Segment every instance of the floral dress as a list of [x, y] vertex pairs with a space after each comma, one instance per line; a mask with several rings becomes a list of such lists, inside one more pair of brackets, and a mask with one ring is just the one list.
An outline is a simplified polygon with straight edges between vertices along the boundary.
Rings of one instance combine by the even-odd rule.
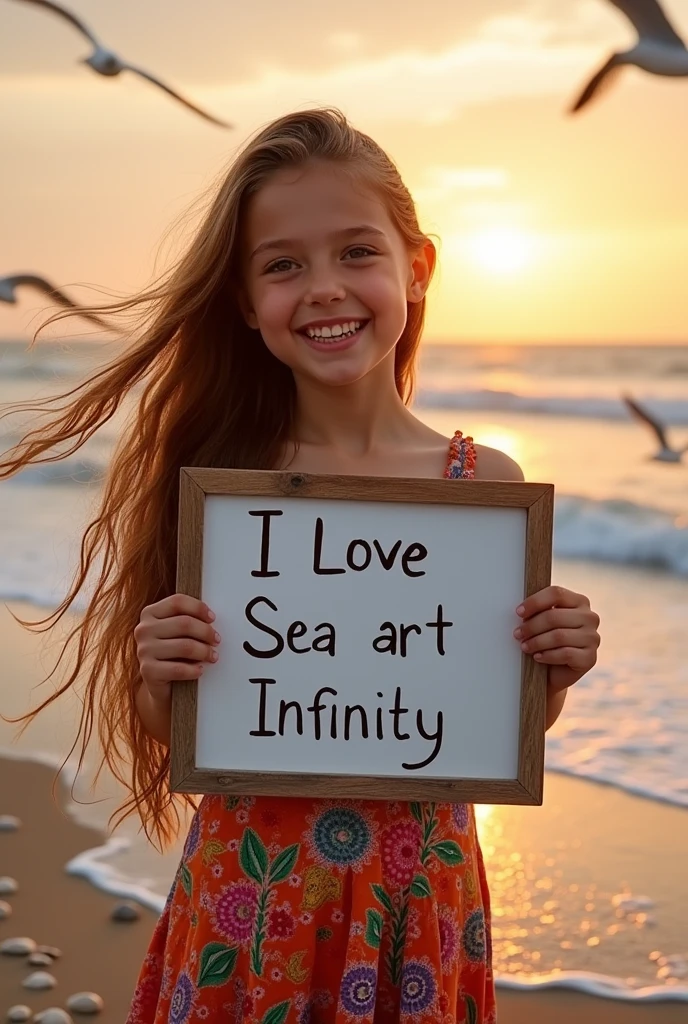
[[[176, 876], [144, 961], [126, 1024], [192, 1024], [203, 1020], [255, 1024], [488, 1024], [496, 1020], [491, 955], [488, 891], [472, 805], [205, 795], [193, 819]], [[449, 478], [473, 478], [475, 455], [472, 439], [457, 431], [451, 441], [445, 474]]]

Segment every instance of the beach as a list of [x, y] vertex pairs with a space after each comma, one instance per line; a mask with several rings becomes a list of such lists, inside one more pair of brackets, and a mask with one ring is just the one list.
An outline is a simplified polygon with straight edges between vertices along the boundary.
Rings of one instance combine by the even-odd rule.
[[[447, 437], [457, 428], [517, 459], [530, 481], [554, 482], [556, 488], [553, 581], [588, 596], [602, 620], [599, 664], [571, 690], [560, 718], [547, 735], [543, 807], [478, 806], [476, 814], [493, 903], [493, 950], [501, 1022], [685, 1021], [688, 1002], [688, 888], [684, 869], [688, 859], [688, 483], [685, 465], [666, 466], [647, 461], [654, 441], [626, 413], [618, 396], [623, 389], [635, 394], [668, 422], [676, 444], [688, 443], [688, 348], [514, 348], [428, 347], [421, 362], [417, 414]], [[0, 720], [0, 814], [16, 814], [24, 823], [17, 833], [0, 833], [0, 875], [15, 876], [20, 885], [11, 918], [0, 922], [0, 939], [21, 934], [63, 949], [55, 991], [24, 1000], [22, 961], [0, 955], [0, 1016], [13, 1003], [27, 1001], [34, 1008], [62, 1004], [73, 991], [95, 990], [106, 1000], [102, 1020], [122, 1021], [156, 917], [162, 908], [181, 855], [184, 834], [162, 856], [147, 841], [132, 817], [110, 835], [107, 822], [125, 794], [107, 770], [93, 792], [91, 783], [100, 759], [94, 744], [74, 785], [74, 757], [68, 762], [55, 806], [50, 791], [56, 770], [70, 752], [81, 708], [78, 689], [49, 706], [19, 738], [15, 727]], [[84, 606], [84, 597], [48, 637], [22, 630], [9, 613], [34, 621], [46, 615], [65, 594], [78, 556], [80, 532], [96, 502], [120, 424], [110, 422], [66, 462], [31, 468], [0, 487], [0, 714], [17, 717], [51, 695], [57, 680], [39, 685], [54, 665], [60, 642]], [[4, 342], [0, 344], [0, 403], [28, 400], [38, 391], [72, 384], [103, 357], [97, 346], [63, 350]], [[131, 925], [110, 922], [111, 908], [123, 898], [137, 902], [143, 916]], [[8, 447], [20, 424], [2, 423], [1, 449]]]
[[[51, 992], [32, 994], [21, 987], [21, 980], [29, 973], [24, 958], [0, 956], [0, 1012], [17, 1003], [26, 1003], [36, 1012], [47, 1007], [64, 1005], [67, 996], [79, 991], [95, 991], [104, 998], [105, 1008], [98, 1019], [107, 1024], [123, 1021], [157, 915], [144, 907], [137, 922], [112, 922], [109, 914], [118, 901], [85, 881], [67, 874], [64, 866], [78, 854], [103, 842], [101, 833], [76, 824], [50, 794], [55, 772], [46, 766], [16, 759], [0, 759], [0, 811], [18, 816], [23, 824], [17, 832], [0, 834], [0, 864], [2, 872], [16, 878], [20, 889], [11, 899], [13, 916], [0, 923], [0, 940], [17, 935], [33, 937], [37, 943], [57, 946], [64, 953], [52, 970], [59, 983]], [[685, 1020], [685, 1002], [618, 1001], [570, 991], [511, 991], [498, 986], [499, 1024], [572, 1024], [584, 1019], [590, 1024], [618, 1024], [652, 1022], [674, 1024]], [[665, 851], [672, 842], [677, 847], [675, 810], [660, 806], [650, 826], [630, 849], [624, 868], [629, 871], [647, 872], [657, 843], [665, 844], [661, 888], [668, 901], [662, 906], [669, 916], [672, 910], [670, 895], [684, 885], [685, 848], [668, 859]], [[555, 813], [566, 821], [577, 794], [575, 790], [590, 790], [591, 824], [599, 827], [598, 839], [609, 840], [610, 834], [620, 840], [618, 820], [610, 824], [606, 814], [610, 789], [573, 781], [571, 794], [564, 791]], [[541, 828], [530, 823], [529, 849], [547, 845]], [[629, 798], [640, 814], [644, 800]], [[615, 848], [611, 845], [601, 856], [613, 858]], [[672, 909], [678, 918], [676, 902]]]
[[[685, 1021], [685, 984], [680, 977], [659, 980], [651, 953], [675, 955], [688, 952], [688, 936], [685, 926], [685, 866], [688, 849], [688, 816], [684, 809], [624, 793], [615, 788], [550, 772], [546, 777], [543, 807], [478, 807], [479, 827], [492, 894], [494, 947], [500, 1024], [567, 1024], [585, 1018], [590, 1023]], [[63, 1004], [69, 995], [84, 990], [97, 992], [105, 1000], [102, 1022], [122, 1022], [157, 917], [155, 896], [142, 899], [140, 920], [129, 923], [109, 920], [119, 893], [137, 895], [127, 877], [146, 881], [146, 871], [156, 870], [157, 908], [163, 903], [164, 879], [172, 876], [179, 848], [162, 857], [141, 842], [115, 856], [112, 868], [98, 877], [99, 852], [105, 839], [103, 829], [78, 823], [94, 811], [103, 824], [114, 808], [113, 791], [97, 805], [74, 807], [69, 798], [69, 772], [52, 795], [55, 768], [20, 756], [38, 742], [34, 731], [43, 730], [43, 749], [61, 728], [61, 749], [66, 752], [68, 714], [54, 704], [12, 749], [12, 756], [0, 758], [0, 813], [18, 816], [22, 824], [16, 832], [0, 833], [0, 874], [14, 877], [19, 884], [11, 917], [0, 922], [0, 939], [22, 935], [63, 950], [54, 970], [59, 985], [49, 993], [27, 994], [20, 981], [28, 971], [23, 958], [0, 956], [0, 1011], [24, 1001], [34, 1010]], [[40, 639], [21, 629], [3, 607], [0, 617], [3, 711], [14, 714], [47, 665]], [[636, 974], [609, 999], [588, 993], [610, 984], [621, 957]], [[620, 914], [613, 897], [626, 894], [629, 899], [653, 901], [652, 913], [634, 907]], [[15, 614], [38, 618], [40, 609], [13, 602]], [[12, 730], [3, 722], [4, 749]]]

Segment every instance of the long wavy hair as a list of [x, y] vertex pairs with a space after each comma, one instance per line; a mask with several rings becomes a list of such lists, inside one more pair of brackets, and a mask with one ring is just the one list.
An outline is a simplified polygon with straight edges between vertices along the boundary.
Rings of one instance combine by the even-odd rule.
[[[133, 632], [144, 607], [175, 592], [179, 470], [183, 466], [273, 469], [292, 435], [295, 409], [295, 385], [291, 371], [271, 354], [258, 333], [246, 324], [238, 304], [242, 218], [247, 200], [278, 170], [318, 159], [349, 167], [378, 194], [411, 253], [419, 250], [428, 239], [419, 226], [414, 203], [392, 160], [371, 138], [354, 128], [336, 108], [296, 112], [274, 120], [251, 138], [207, 197], [206, 212], [182, 254], [146, 290], [126, 299], [90, 307], [88, 311], [110, 317], [125, 316], [134, 324], [133, 339], [118, 356], [70, 391], [4, 412], [40, 412], [47, 421], [26, 433], [0, 460], [0, 480], [32, 464], [53, 462], [73, 454], [116, 413], [131, 391], [138, 402], [114, 450], [97, 512], [82, 536], [79, 567], [67, 596], [51, 615], [34, 622], [16, 620], [36, 632], [50, 631], [73, 605], [93, 567], [98, 569], [85, 612], [68, 634], [48, 681], [72, 650], [64, 682], [39, 706], [14, 721], [27, 725], [41, 711], [78, 682], [83, 688], [83, 704], [78, 732], [68, 758], [80, 743], [79, 770], [96, 726], [102, 754], [96, 780], [106, 763], [129, 795], [109, 819], [116, 824], [136, 811], [148, 838], [161, 850], [177, 837], [180, 826], [180, 803], [195, 803], [191, 797], [169, 793], [169, 750], [146, 733], [135, 708], [135, 693], [141, 682]], [[413, 391], [415, 359], [425, 315], [425, 300], [408, 304], [407, 321], [395, 353], [395, 383], [402, 400], [409, 402]], [[43, 326], [70, 314], [56, 313]]]

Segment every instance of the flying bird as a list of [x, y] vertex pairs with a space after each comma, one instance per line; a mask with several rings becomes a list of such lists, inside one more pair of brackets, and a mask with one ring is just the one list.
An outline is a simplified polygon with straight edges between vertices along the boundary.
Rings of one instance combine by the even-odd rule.
[[579, 111], [611, 84], [618, 73], [624, 66], [634, 65], [649, 73], [670, 77], [688, 77], [688, 50], [683, 40], [672, 26], [657, 0], [610, 0], [632, 23], [638, 34], [638, 41], [629, 50], [613, 54], [589, 81], [571, 109], [570, 114]]
[[16, 291], [19, 287], [26, 286], [34, 288], [47, 296], [55, 303], [69, 309], [73, 310], [83, 317], [103, 328], [110, 331], [114, 328], [96, 315], [85, 311], [81, 312], [81, 307], [62, 292], [40, 276], [31, 274], [16, 274], [0, 277], [0, 301], [11, 304], [16, 304], [17, 300]]
[[19, 0], [24, 3], [31, 3], [54, 12], [66, 20], [86, 37], [93, 47], [93, 52], [81, 61], [103, 76], [114, 77], [125, 71], [129, 71], [149, 81], [191, 110], [210, 122], [224, 128], [231, 128], [230, 124], [215, 117], [190, 101], [144, 69], [123, 61], [117, 54], [101, 45], [97, 38], [85, 24], [71, 12], [52, 0]]
[[623, 395], [623, 400], [634, 417], [649, 426], [659, 441], [660, 449], [649, 458], [657, 461], [671, 463], [680, 463], [683, 454], [688, 450], [688, 445], [676, 450], [669, 445], [666, 438], [665, 426], [638, 404], [634, 399], [627, 395]]

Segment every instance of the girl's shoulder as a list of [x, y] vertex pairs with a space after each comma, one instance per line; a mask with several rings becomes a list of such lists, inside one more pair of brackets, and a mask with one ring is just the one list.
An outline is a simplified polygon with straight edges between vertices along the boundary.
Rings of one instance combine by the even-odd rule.
[[484, 445], [474, 444], [475, 454], [475, 472], [474, 479], [479, 480], [524, 481], [524, 474], [518, 463], [501, 451]]

